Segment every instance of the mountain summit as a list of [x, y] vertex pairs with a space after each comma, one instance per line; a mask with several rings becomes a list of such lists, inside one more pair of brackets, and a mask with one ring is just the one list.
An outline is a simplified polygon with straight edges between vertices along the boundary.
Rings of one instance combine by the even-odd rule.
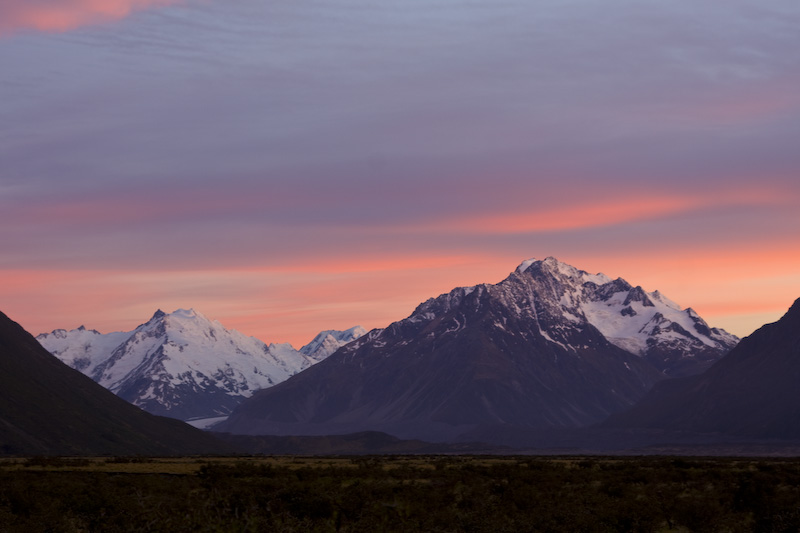
[[249, 434], [324, 434], [377, 429], [403, 437], [448, 440], [482, 427], [509, 426], [532, 428], [577, 427], [591, 424], [633, 405], [656, 382], [670, 375], [698, 373], [726, 353], [738, 340], [724, 331], [711, 328], [690, 309], [683, 310], [658, 292], [649, 293], [621, 279], [614, 280], [602, 274], [590, 274], [552, 258], [525, 261], [501, 283], [458, 288], [423, 303], [407, 318], [380, 330], [375, 330], [338, 350], [326, 360], [242, 403], [216, 430]]
[[723, 330], [711, 327], [691, 308], [684, 309], [658, 291], [647, 292], [640, 286], [633, 286], [622, 278], [613, 280], [603, 274], [592, 275], [550, 257], [544, 260], [531, 260], [523, 262], [515, 272], [528, 275], [550, 287], [551, 293], [539, 295], [550, 300], [548, 307], [555, 318], [565, 318], [576, 326], [586, 322], [598, 329], [610, 343], [644, 358], [669, 377], [698, 374], [707, 368], [736, 345], [739, 339]]
[[225, 416], [237, 405], [256, 390], [274, 385], [325, 358], [347, 341], [356, 338], [365, 332], [361, 327], [352, 328], [346, 332], [328, 331], [322, 333], [309, 345], [298, 351], [289, 344], [267, 344], [257, 339], [232, 330], [192, 309], [179, 309], [168, 314], [158, 310], [149, 320], [132, 331], [104, 334], [83, 327], [70, 331], [61, 329], [37, 336], [37, 340], [59, 359], [90, 377], [119, 396], [152, 413], [186, 420]]

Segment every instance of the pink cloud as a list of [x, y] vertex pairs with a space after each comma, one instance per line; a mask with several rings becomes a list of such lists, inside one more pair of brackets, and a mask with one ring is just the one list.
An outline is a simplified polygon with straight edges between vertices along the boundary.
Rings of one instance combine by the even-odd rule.
[[503, 234], [537, 233], [596, 228], [637, 222], [685, 214], [694, 211], [730, 207], [763, 206], [779, 206], [796, 201], [796, 196], [789, 192], [753, 189], [747, 190], [717, 192], [702, 195], [694, 194], [629, 193], [617, 194], [617, 198], [594, 199], [583, 201], [575, 201], [546, 208], [537, 207], [526, 210], [515, 208], [504, 212], [499, 210], [481, 215], [453, 216], [420, 225], [418, 229], [427, 232], [433, 230], [461, 233], [498, 235]]
[[480, 257], [420, 255], [411, 256], [398, 254], [392, 257], [352, 258], [319, 259], [314, 270], [299, 262], [275, 268], [245, 268], [178, 270], [153, 269], [146, 272], [138, 270], [26, 270], [20, 269], [0, 270], [0, 299], [3, 311], [35, 334], [62, 327], [73, 328], [81, 324], [104, 332], [133, 329], [159, 308], [168, 312], [181, 307], [193, 307], [229, 327], [269, 342], [290, 342], [298, 347], [310, 341], [322, 329], [344, 329], [359, 324], [367, 328], [382, 327], [406, 316], [422, 301], [459, 285], [470, 285], [488, 280], [499, 281], [513, 266], [514, 260], [492, 262]]
[[122, 19], [135, 11], [151, 7], [158, 7], [176, 3], [182, 0], [10, 0], [0, 3], [0, 35], [12, 33], [19, 30], [28, 29], [50, 32], [63, 32], [85, 25], [94, 24]]

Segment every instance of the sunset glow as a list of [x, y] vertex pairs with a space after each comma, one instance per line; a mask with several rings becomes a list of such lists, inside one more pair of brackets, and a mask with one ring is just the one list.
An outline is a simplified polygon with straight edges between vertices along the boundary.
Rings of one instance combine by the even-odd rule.
[[319, 330], [385, 326], [408, 316], [419, 303], [455, 287], [502, 281], [522, 260], [552, 256], [585, 270], [620, 277], [693, 308], [710, 323], [742, 336], [779, 317], [800, 294], [800, 98], [796, 89], [800, 80], [800, 4], [735, 0], [721, 5], [683, 0], [662, 3], [513, 1], [489, 7], [467, 2], [366, 4], [345, 0], [330, 3], [194, 0], [13, 0], [0, 4], [0, 203], [0, 309], [33, 333], [83, 325], [103, 331], [131, 330], [159, 309], [191, 308], [265, 342], [307, 343]]

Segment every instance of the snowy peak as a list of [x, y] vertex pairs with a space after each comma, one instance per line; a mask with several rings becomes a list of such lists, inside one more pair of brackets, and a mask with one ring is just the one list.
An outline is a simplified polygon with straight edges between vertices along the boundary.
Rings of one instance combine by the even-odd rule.
[[359, 326], [354, 327], [343, 331], [333, 330], [328, 330], [320, 332], [310, 343], [300, 349], [300, 352], [314, 360], [319, 361], [326, 358], [343, 346], [361, 337], [367, 333], [363, 327]]
[[357, 327], [346, 332], [326, 332], [334, 338], [311, 355], [299, 352], [289, 344], [268, 344], [231, 329], [193, 309], [180, 309], [168, 314], [159, 309], [150, 319], [132, 331], [104, 334], [82, 327], [71, 331], [59, 330], [36, 337], [45, 348], [70, 366], [79, 370], [121, 397], [153, 413], [185, 419], [223, 416], [256, 390], [274, 385], [325, 358], [333, 348], [333, 344], [356, 334]]
[[601, 285], [608, 283], [612, 281], [609, 277], [602, 273], [592, 274], [576, 268], [553, 257], [549, 257], [543, 260], [531, 259], [524, 261], [517, 267], [516, 271], [519, 275], [529, 271], [534, 275], [538, 275], [547, 274], [561, 278], [577, 281], [581, 283], [585, 283], [589, 282]]
[[608, 341], [617, 346], [646, 359], [667, 375], [684, 375], [702, 371], [736, 345], [738, 338], [720, 329], [709, 327], [692, 308], [684, 309], [658, 291], [647, 292], [640, 286], [633, 286], [622, 278], [612, 280], [603, 274], [590, 274], [552, 258], [541, 261], [530, 260], [523, 263], [515, 272], [532, 282], [531, 291], [537, 294], [551, 315], [560, 312], [573, 323], [587, 322], [599, 330]]
[[633, 302], [638, 302], [644, 307], [654, 307], [653, 303], [650, 299], [648, 295], [641, 287], [642, 286], [637, 286], [629, 291], [622, 305], [629, 306]]
[[187, 309], [189, 310], [183, 309], [178, 309], [171, 313], [171, 317], [181, 318], [185, 318], [189, 319], [199, 317], [205, 318], [194, 310], [193, 308]]

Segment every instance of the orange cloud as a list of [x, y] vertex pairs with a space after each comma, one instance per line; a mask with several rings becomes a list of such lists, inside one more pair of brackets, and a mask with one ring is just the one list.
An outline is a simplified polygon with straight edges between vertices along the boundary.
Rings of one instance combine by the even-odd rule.
[[322, 329], [342, 329], [360, 324], [367, 328], [383, 327], [410, 314], [419, 303], [459, 286], [499, 282], [525, 258], [552, 254], [584, 270], [621, 277], [650, 291], [658, 289], [681, 305], [694, 307], [712, 326], [723, 327], [736, 334], [747, 335], [762, 324], [777, 319], [800, 294], [800, 247], [791, 242], [766, 239], [731, 249], [725, 245], [697, 244], [680, 247], [676, 243], [645, 250], [613, 250], [597, 253], [575, 251], [564, 255], [550, 249], [530, 249], [517, 256], [508, 251], [496, 254], [436, 254], [375, 251], [372, 255], [362, 252], [356, 256], [323, 254], [303, 260], [291, 256], [274, 266], [246, 265], [236, 268], [199, 269], [61, 270], [0, 270], [0, 309], [35, 334], [59, 327], [74, 328], [81, 324], [104, 331], [131, 330], [159, 308], [169, 312], [180, 307], [193, 307], [229, 327], [269, 342], [290, 342], [299, 348]]
[[30, 29], [49, 32], [63, 32], [85, 25], [94, 24], [122, 19], [135, 11], [151, 7], [158, 7], [176, 3], [182, 0], [12, 0], [0, 3], [0, 35], [11, 33], [23, 29]]
[[0, 309], [35, 334], [61, 327], [74, 328], [81, 324], [104, 332], [133, 329], [159, 308], [168, 312], [181, 307], [193, 307], [227, 326], [269, 342], [290, 342], [298, 347], [310, 341], [317, 332], [326, 329], [344, 329], [359, 324], [368, 328], [383, 327], [406, 316], [422, 301], [458, 286], [502, 279], [513, 266], [479, 257], [397, 256], [345, 259], [319, 257], [308, 263], [287, 263], [274, 268], [239, 268], [196, 270], [0, 270]]
[[567, 206], [558, 206], [548, 209], [538, 209], [527, 212], [496, 213], [481, 216], [459, 217], [432, 223], [419, 228], [427, 231], [431, 229], [447, 231], [487, 234], [508, 234], [559, 231], [608, 226], [675, 215], [697, 210], [721, 207], [783, 204], [789, 201], [786, 195], [778, 191], [753, 190], [699, 195], [626, 194], [622, 191], [618, 198], [604, 199], [601, 203], [596, 199], [582, 203], [572, 203]]
[[435, 270], [435, 269], [474, 264], [481, 261], [483, 257], [476, 255], [434, 255], [418, 252], [414, 254], [408, 253], [379, 255], [360, 252], [317, 258], [306, 258], [299, 260], [293, 257], [286, 257], [282, 262], [279, 258], [274, 262], [275, 266], [265, 267], [256, 267], [244, 270], [251, 272], [260, 272], [265, 274], [294, 272], [292, 273], [361, 274], [378, 272]]

